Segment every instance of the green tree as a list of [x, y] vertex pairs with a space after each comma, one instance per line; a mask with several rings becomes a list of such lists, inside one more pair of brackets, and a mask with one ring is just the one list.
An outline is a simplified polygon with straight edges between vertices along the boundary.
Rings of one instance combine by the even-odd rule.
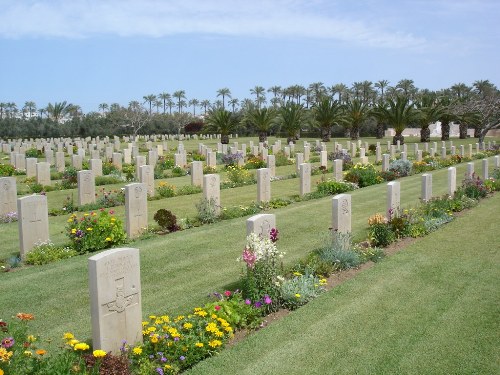
[[162, 99], [163, 105], [163, 114], [167, 113], [166, 112], [167, 101], [171, 100], [171, 96], [170, 94], [166, 92], [163, 92], [158, 95], [158, 97], [161, 101]]
[[237, 118], [234, 113], [228, 111], [223, 108], [216, 108], [211, 110], [210, 110], [205, 120], [206, 124], [205, 131], [210, 132], [221, 134], [221, 144], [229, 144], [229, 135], [236, 129], [238, 122]]
[[323, 142], [330, 142], [331, 132], [332, 126], [341, 121], [342, 117], [342, 108], [339, 102], [335, 100], [333, 100], [328, 96], [325, 96], [315, 103], [312, 108], [312, 115], [315, 123], [320, 129]]
[[222, 88], [218, 90], [217, 91], [217, 97], [222, 97], [222, 109], [225, 109], [225, 99], [226, 97], [230, 99], [231, 98], [231, 94], [230, 89], [226, 87], [227, 88]]
[[435, 93], [430, 92], [419, 95], [419, 99], [415, 103], [416, 108], [418, 111], [418, 123], [421, 129], [420, 134], [420, 142], [430, 142], [430, 130], [429, 126], [439, 120], [440, 116], [441, 116], [444, 109], [440, 104]]
[[106, 103], [101, 103], [100, 105], [99, 103], [98, 109], [102, 111], [102, 115], [104, 115], [106, 110], [109, 109], [109, 105]]
[[200, 102], [198, 102], [200, 101], [196, 99], [193, 99], [189, 100], [189, 105], [193, 107], [193, 116], [196, 116], [196, 106], [198, 106]]
[[259, 138], [259, 142], [265, 142], [272, 126], [276, 118], [276, 111], [272, 108], [261, 108], [255, 107], [246, 111], [242, 121], [242, 123], [248, 125], [254, 129], [258, 134]]
[[346, 137], [348, 133], [353, 141], [359, 139], [360, 129], [364, 122], [368, 119], [370, 111], [367, 104], [358, 99], [353, 99], [346, 102], [344, 109], [344, 116], [342, 122], [346, 128]]
[[149, 95], [143, 96], [143, 100], [144, 98], [145, 102], [148, 102], [149, 104], [149, 113], [151, 116], [152, 112], [152, 106], [155, 101], [156, 103], [156, 95], [152, 94]]
[[402, 145], [404, 142], [404, 137], [402, 134], [403, 130], [410, 124], [415, 123], [418, 119], [418, 112], [415, 108], [414, 104], [406, 97], [402, 96], [398, 96], [396, 100], [388, 99], [385, 104], [380, 104], [375, 107], [372, 114], [378, 119], [385, 122], [397, 132], [393, 138], [393, 144], [397, 144], [398, 139]]
[[50, 103], [48, 104], [47, 109], [46, 109], [50, 119], [57, 123], [58, 122], [72, 109], [72, 105], [68, 103], [65, 101], [61, 102], [55, 102], [54, 104]]
[[250, 89], [250, 93], [253, 95], [256, 95], [255, 103], [256, 103], [259, 108], [260, 108], [261, 104], [265, 101], [265, 88], [261, 86], [255, 86], [254, 88]]
[[376, 82], [374, 86], [379, 90], [380, 90], [380, 101], [383, 102], [384, 100], [384, 90], [388, 87], [389, 83], [389, 81], [387, 80], [380, 80]]
[[294, 102], [289, 102], [282, 106], [279, 110], [277, 118], [277, 122], [280, 126], [283, 131], [287, 134], [287, 143], [296, 141], [300, 132], [301, 127], [306, 121], [306, 112], [304, 108], [301, 104], [293, 103]]
[[[177, 99], [177, 105], [179, 114], [180, 113], [182, 113], [182, 108], [183, 106], [181, 102], [183, 102], [183, 99], [186, 99], [185, 92], [184, 90], [178, 90], [173, 93], [172, 96]], [[185, 105], [185, 102], [184, 103]]]

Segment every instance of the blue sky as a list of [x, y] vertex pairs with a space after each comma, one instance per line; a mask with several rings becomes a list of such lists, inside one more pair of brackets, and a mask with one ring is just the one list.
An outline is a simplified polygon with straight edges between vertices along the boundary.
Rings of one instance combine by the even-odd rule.
[[388, 79], [392, 86], [402, 79], [413, 79], [417, 88], [442, 89], [461, 82], [471, 85], [475, 80], [487, 79], [500, 87], [500, 1], [496, 0], [268, 0], [0, 0], [0, 102], [16, 102], [19, 109], [30, 99], [40, 107], [63, 100], [80, 105], [85, 112], [97, 110], [100, 103], [119, 103], [124, 105], [133, 100], [143, 101], [144, 95], [185, 90], [188, 99], [216, 101], [217, 89], [228, 87], [235, 99], [251, 98], [250, 89], [258, 85], [267, 88], [276, 85], [285, 87], [297, 84], [306, 86], [314, 82], [322, 82], [328, 87], [340, 82], [351, 86], [355, 81]]

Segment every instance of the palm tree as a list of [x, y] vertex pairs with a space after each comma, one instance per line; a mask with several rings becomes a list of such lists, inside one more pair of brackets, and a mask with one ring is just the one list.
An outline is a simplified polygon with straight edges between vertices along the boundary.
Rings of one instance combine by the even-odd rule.
[[313, 82], [308, 87], [311, 93], [311, 98], [313, 102], [314, 103], [315, 103], [326, 94], [327, 90], [322, 82]]
[[54, 104], [50, 103], [48, 104], [47, 109], [46, 109], [49, 116], [54, 122], [58, 122], [72, 109], [72, 105], [67, 103], [66, 101], [60, 103], [56, 102]]
[[414, 81], [409, 79], [401, 79], [396, 85], [396, 89], [399, 89], [402, 93], [404, 97], [408, 98], [412, 98], [413, 96], [417, 91], [417, 90], [414, 84]]
[[172, 99], [167, 99], [167, 102], [166, 103], [169, 108], [169, 114], [172, 115], [172, 108], [173, 108], [175, 104]]
[[237, 121], [236, 117], [233, 113], [228, 111], [223, 108], [217, 108], [209, 111], [208, 115], [205, 121], [206, 125], [206, 131], [213, 132], [221, 134], [221, 144], [229, 144], [229, 134], [235, 130], [237, 125]]
[[200, 105], [199, 104], [199, 100], [195, 99], [191, 99], [190, 101], [189, 99], [189, 106], [192, 106], [193, 108], [193, 116], [196, 116], [196, 106]]
[[225, 106], [225, 98], [231, 98], [231, 93], [229, 88], [222, 88], [218, 90], [217, 91], [217, 97], [222, 96], [222, 107], [224, 110]]
[[239, 104], [239, 100], [237, 98], [233, 98], [227, 102], [229, 103], [227, 104], [231, 105], [232, 109], [233, 114], [235, 111], [235, 107]]
[[162, 107], [163, 103], [161, 99], [160, 101], [159, 97], [157, 100], [155, 100], [154, 104], [156, 109], [156, 113], [159, 114], [159, 108]]
[[406, 97], [402, 96], [398, 96], [395, 101], [389, 98], [386, 102], [387, 105], [383, 104], [378, 105], [373, 111], [373, 115], [380, 120], [386, 122], [391, 127], [393, 127], [396, 133], [393, 139], [393, 144], [397, 144], [398, 140], [402, 145], [404, 142], [404, 137], [402, 134], [403, 130], [410, 124], [417, 121], [418, 117], [418, 112], [415, 108], [414, 104]]
[[186, 99], [185, 92], [184, 90], [178, 90], [173, 93], [172, 96], [177, 99], [177, 105], [179, 114], [180, 113], [182, 113], [182, 108], [181, 101], [184, 99]]
[[264, 142], [267, 140], [267, 136], [270, 130], [271, 126], [274, 122], [276, 117], [276, 111], [272, 108], [251, 108], [245, 112], [245, 115], [242, 121], [243, 124], [247, 124], [253, 127], [257, 132], [259, 136], [259, 142]]
[[210, 105], [210, 101], [205, 99], [201, 101], [200, 106], [204, 108], [204, 112], [205, 114], [207, 113], [207, 109]]
[[47, 112], [46, 108], [41, 108], [39, 109], [38, 110], [39, 114], [40, 112], [40, 119], [44, 118], [43, 117], [43, 114]]
[[250, 93], [257, 96], [256, 97], [255, 102], [260, 109], [260, 105], [263, 103], [263, 99], [265, 102], [265, 88], [261, 86], [255, 86], [254, 88], [250, 89]]
[[360, 129], [362, 125], [369, 115], [369, 109], [367, 105], [360, 100], [356, 99], [348, 100], [345, 106], [344, 118], [341, 120], [346, 127], [346, 137], [349, 133], [352, 140], [357, 140], [359, 137]]
[[100, 111], [101, 109], [103, 116], [105, 112], [109, 107], [107, 103], [101, 103], [102, 104], [99, 104], [98, 108]]
[[439, 101], [439, 105], [443, 108], [438, 119], [441, 123], [441, 133], [442, 131], [441, 140], [444, 141], [449, 140], [450, 132], [450, 125], [453, 121], [457, 119], [456, 115], [452, 112], [453, 100], [448, 96], [442, 96]]
[[143, 100], [144, 98], [145, 102], [148, 102], [149, 104], [149, 113], [151, 116], [152, 112], [152, 105], [156, 100], [156, 95], [152, 94], [149, 95], [143, 96]]
[[158, 98], [163, 101], [163, 113], [164, 115], [166, 111], [167, 101], [171, 99], [171, 95], [169, 93], [163, 92], [158, 95]]
[[479, 96], [483, 98], [486, 96], [493, 94], [496, 90], [495, 85], [493, 84], [488, 80], [478, 80], [473, 83], [473, 86], [476, 92]]
[[443, 108], [437, 100], [437, 94], [430, 92], [424, 94], [420, 96], [419, 100], [414, 103], [419, 113], [418, 116], [418, 122], [421, 128], [420, 135], [420, 142], [430, 142], [430, 130], [429, 125], [437, 121], [443, 112]]
[[376, 82], [374, 86], [378, 89], [380, 90], [380, 101], [383, 102], [384, 100], [384, 89], [389, 86], [389, 81], [387, 80], [380, 80]]
[[317, 125], [321, 130], [322, 142], [330, 142], [331, 132], [332, 126], [339, 122], [341, 119], [342, 112], [341, 111], [341, 106], [339, 102], [333, 100], [328, 96], [322, 96], [324, 97], [314, 104], [312, 108], [312, 113], [314, 120]]
[[305, 111], [304, 107], [300, 104], [289, 102], [280, 108], [277, 119], [278, 124], [280, 124], [282, 129], [286, 132], [287, 136], [287, 143], [296, 141], [297, 137], [300, 132], [301, 126], [305, 121]]
[[470, 93], [472, 89], [465, 84], [463, 83], [459, 83], [452, 85], [450, 88], [452, 95], [458, 99], [458, 100], [462, 100], [466, 98], [466, 96]]
[[362, 98], [363, 102], [368, 103], [370, 102], [370, 99], [372, 99], [375, 91], [374, 90], [372, 86], [372, 82], [367, 80], [361, 82], [361, 84]]
[[266, 91], [273, 93], [274, 98], [276, 98], [280, 95], [281, 95], [282, 90], [281, 86], [272, 86]]

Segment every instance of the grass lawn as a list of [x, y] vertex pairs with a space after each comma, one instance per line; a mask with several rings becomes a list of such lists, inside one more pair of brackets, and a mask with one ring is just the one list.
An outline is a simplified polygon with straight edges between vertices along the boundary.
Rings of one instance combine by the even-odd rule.
[[500, 194], [496, 194], [454, 221], [332, 290], [268, 327], [254, 334], [217, 356], [197, 365], [189, 374], [274, 374], [500, 374], [500, 319], [500, 245], [498, 239], [500, 203]]

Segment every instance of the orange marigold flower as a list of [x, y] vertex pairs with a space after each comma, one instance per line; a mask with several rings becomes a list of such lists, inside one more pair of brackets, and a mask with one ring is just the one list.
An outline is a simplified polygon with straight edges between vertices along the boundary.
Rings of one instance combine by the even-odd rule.
[[47, 352], [46, 350], [42, 349], [38, 349], [34, 352], [38, 355], [42, 356], [46, 354]]
[[19, 313], [15, 316], [21, 320], [26, 321], [30, 320], [34, 320], [34, 316], [33, 314], [25, 313]]

